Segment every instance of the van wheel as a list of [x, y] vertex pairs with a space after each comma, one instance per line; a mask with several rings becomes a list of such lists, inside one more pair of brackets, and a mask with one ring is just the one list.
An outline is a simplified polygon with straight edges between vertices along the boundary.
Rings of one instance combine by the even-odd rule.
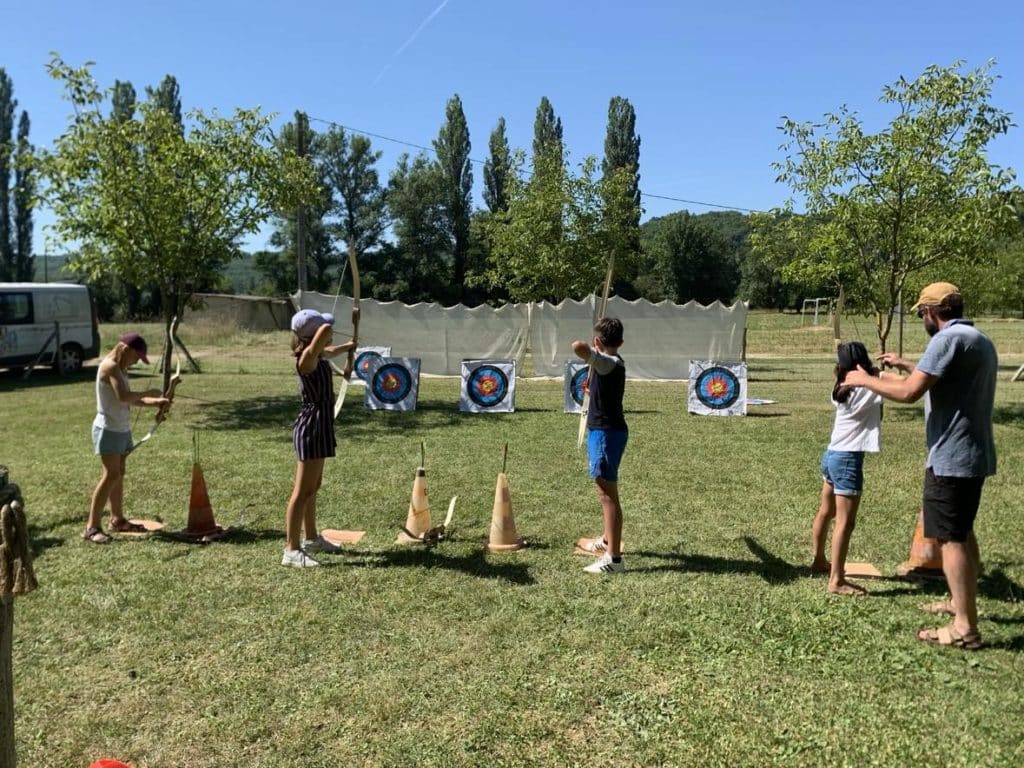
[[76, 344], [65, 344], [61, 348], [56, 367], [59, 373], [63, 375], [75, 374], [81, 371], [83, 364], [83, 350]]

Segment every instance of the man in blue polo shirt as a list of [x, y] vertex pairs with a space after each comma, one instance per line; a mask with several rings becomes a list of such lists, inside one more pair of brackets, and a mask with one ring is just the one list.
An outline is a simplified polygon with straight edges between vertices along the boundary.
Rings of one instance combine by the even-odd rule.
[[920, 631], [917, 639], [935, 644], [969, 650], [981, 648], [976, 602], [980, 560], [978, 545], [973, 530], [985, 478], [996, 473], [996, 455], [991, 424], [998, 362], [993, 342], [963, 317], [963, 299], [956, 285], [941, 282], [926, 286], [912, 309], [916, 309], [931, 339], [916, 366], [887, 352], [881, 361], [908, 373], [907, 377], [875, 378], [859, 369], [848, 374], [845, 384], [864, 387], [894, 401], [912, 403], [926, 394], [926, 437], [928, 449], [923, 498], [925, 536], [940, 540], [943, 569], [951, 594], [950, 609], [954, 619], [948, 626]]

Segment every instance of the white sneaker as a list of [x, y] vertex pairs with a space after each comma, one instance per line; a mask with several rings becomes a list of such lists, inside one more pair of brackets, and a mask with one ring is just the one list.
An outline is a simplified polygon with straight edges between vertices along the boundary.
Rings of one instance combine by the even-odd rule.
[[618, 563], [613, 561], [611, 555], [605, 554], [593, 563], [585, 567], [583, 570], [589, 573], [600, 574], [606, 574], [619, 573], [625, 570], [623, 561], [620, 559]]
[[321, 563], [301, 549], [296, 550], [284, 549], [281, 565], [302, 568], [318, 567]]
[[584, 549], [588, 553], [596, 555], [603, 555], [607, 553], [607, 544], [602, 535], [589, 540]]
[[319, 534], [316, 539], [304, 539], [302, 543], [302, 550], [309, 552], [336, 554], [340, 554], [344, 551], [341, 548]]

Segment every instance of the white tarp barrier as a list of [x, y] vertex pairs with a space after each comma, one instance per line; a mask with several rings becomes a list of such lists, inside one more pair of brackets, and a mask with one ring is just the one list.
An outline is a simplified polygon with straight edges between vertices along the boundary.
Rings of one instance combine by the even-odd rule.
[[459, 407], [459, 411], [476, 413], [499, 412], [509, 413], [515, 410], [516, 365], [514, 360], [463, 360], [462, 365], [462, 376]]
[[690, 360], [689, 365], [688, 388], [688, 412], [692, 414], [722, 416], [740, 415], [745, 417], [747, 410], [747, 367], [745, 362], [720, 362], [709, 360]]
[[[498, 309], [483, 305], [473, 308], [458, 306], [447, 308], [427, 302], [414, 305], [365, 299], [361, 302], [360, 343], [391, 347], [395, 356], [420, 357], [424, 374], [460, 375], [463, 359], [512, 359], [522, 372], [528, 343], [532, 353], [533, 375], [562, 377], [573, 339], [591, 340], [598, 298], [592, 295], [582, 302], [566, 300], [556, 306], [547, 303], [507, 305]], [[624, 321], [625, 343], [622, 353], [630, 379], [686, 379], [689, 359], [741, 360], [748, 307], [740, 301], [729, 307], [717, 302], [707, 306], [692, 302], [680, 306], [666, 301], [655, 304], [645, 300], [627, 301], [612, 296], [606, 313]], [[339, 343], [350, 336], [351, 298], [343, 296], [336, 301], [334, 296], [310, 292], [292, 295], [294, 306], [335, 313], [335, 338]]]
[[[624, 326], [624, 345], [622, 351], [628, 377], [632, 379], [688, 378], [688, 364], [691, 359], [741, 359], [743, 355], [743, 340], [748, 309], [742, 301], [728, 307], [718, 302], [705, 306], [694, 302], [678, 305], [666, 301], [654, 304], [646, 300], [628, 301], [611, 297], [605, 315], [621, 319]], [[592, 341], [598, 298], [592, 296], [583, 302], [566, 300], [555, 306], [544, 302], [534, 305], [531, 315], [530, 344], [534, 374], [547, 376], [563, 376], [565, 356], [571, 353], [571, 342], [576, 339]]]
[[[460, 376], [463, 359], [513, 359], [521, 369], [525, 359], [529, 325], [529, 304], [507, 305], [498, 309], [485, 305], [472, 308], [460, 305], [448, 308], [432, 303], [406, 304], [363, 299], [360, 304], [361, 313], [359, 335], [359, 342], [367, 345], [390, 346], [395, 356], [414, 356], [421, 359], [422, 373]], [[335, 314], [335, 339], [338, 344], [351, 336], [351, 298], [343, 296], [338, 299]], [[305, 292], [291, 296], [296, 306], [330, 313], [335, 306], [335, 297], [313, 292]]]

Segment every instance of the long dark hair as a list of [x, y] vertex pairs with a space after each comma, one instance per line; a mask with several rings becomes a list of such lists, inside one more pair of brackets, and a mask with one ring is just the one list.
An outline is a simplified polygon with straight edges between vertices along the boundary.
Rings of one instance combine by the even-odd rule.
[[859, 366], [872, 376], [878, 376], [879, 370], [872, 361], [864, 344], [858, 341], [851, 341], [840, 344], [837, 350], [837, 363], [835, 369], [835, 382], [832, 393], [832, 399], [840, 403], [845, 403], [853, 388], [843, 384], [847, 373]]

